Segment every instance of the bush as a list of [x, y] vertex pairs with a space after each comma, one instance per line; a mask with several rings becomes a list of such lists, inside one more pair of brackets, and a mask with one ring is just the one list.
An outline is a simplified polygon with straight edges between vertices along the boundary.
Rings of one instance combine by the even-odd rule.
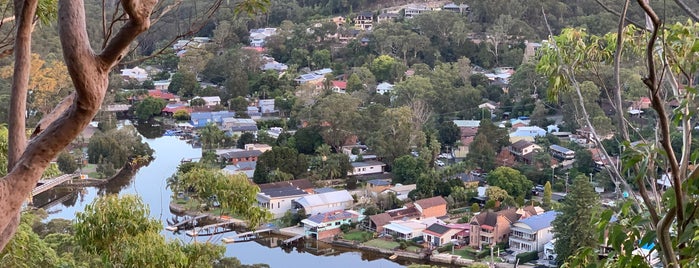
[[519, 263], [526, 263], [538, 259], [538, 253], [535, 251], [530, 251], [532, 252], [527, 252], [516, 255], [516, 259], [519, 259]]
[[75, 172], [78, 168], [79, 167], [77, 161], [70, 153], [64, 151], [59, 154], [57, 161], [58, 167], [60, 171], [66, 174], [69, 174]]

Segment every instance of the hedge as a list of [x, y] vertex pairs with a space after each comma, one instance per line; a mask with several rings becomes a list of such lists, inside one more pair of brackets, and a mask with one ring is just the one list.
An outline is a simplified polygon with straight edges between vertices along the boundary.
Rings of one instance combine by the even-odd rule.
[[516, 255], [516, 258], [519, 259], [519, 263], [526, 263], [538, 259], [538, 252], [534, 251], [530, 251], [532, 252], [526, 252]]

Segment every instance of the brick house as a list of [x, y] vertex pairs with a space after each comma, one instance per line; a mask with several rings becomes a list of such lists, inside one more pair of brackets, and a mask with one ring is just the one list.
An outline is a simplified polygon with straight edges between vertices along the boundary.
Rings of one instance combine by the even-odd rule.
[[512, 224], [520, 219], [521, 215], [517, 213], [515, 208], [508, 209], [496, 212], [490, 211], [483, 212], [471, 218], [470, 223], [470, 241], [469, 245], [474, 248], [478, 248], [482, 246], [488, 246], [503, 242], [507, 242], [510, 232], [510, 228]]
[[441, 217], [447, 215], [447, 203], [445, 199], [441, 196], [438, 196], [429, 198], [418, 200], [414, 202], [415, 206], [420, 213], [422, 218], [433, 217]]
[[262, 153], [261, 151], [257, 150], [244, 150], [240, 151], [235, 151], [222, 154], [221, 157], [227, 163], [235, 165], [241, 162], [256, 162], [258, 158]]

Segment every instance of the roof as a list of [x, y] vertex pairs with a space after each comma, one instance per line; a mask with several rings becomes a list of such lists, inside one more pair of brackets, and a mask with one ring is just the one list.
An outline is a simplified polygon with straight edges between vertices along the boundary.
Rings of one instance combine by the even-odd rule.
[[377, 166], [385, 166], [386, 164], [379, 161], [364, 161], [362, 162], [353, 162], [350, 164], [354, 167], [360, 167]]
[[151, 97], [156, 98], [169, 100], [170, 99], [175, 99], [176, 97], [177, 96], [173, 94], [165, 91], [157, 90], [148, 90], [148, 95]]
[[534, 143], [524, 140], [519, 140], [511, 145], [512, 148], [519, 150], [521, 150], [529, 146], [534, 145]]
[[256, 125], [244, 125], [242, 126], [234, 126], [229, 129], [233, 132], [235, 132], [253, 131], [258, 131], [258, 129]]
[[345, 219], [352, 218], [357, 215], [347, 211], [337, 210], [338, 211], [333, 211], [329, 212], [316, 214], [306, 218], [310, 221], [317, 223], [323, 223], [332, 222]]
[[480, 120], [453, 120], [454, 124], [461, 128], [464, 127], [478, 128], [480, 124]]
[[222, 154], [221, 157], [228, 159], [238, 158], [255, 157], [256, 157], [262, 154], [262, 152], [258, 150], [244, 150], [242, 151], [235, 151]]
[[374, 223], [377, 226], [383, 226], [389, 223], [389, 222], [394, 219], [388, 214], [390, 213], [380, 213], [382, 214], [378, 214], [369, 216], [370, 221]]
[[333, 86], [341, 89], [346, 89], [347, 85], [347, 82], [343, 81], [333, 80], [331, 82]]
[[276, 188], [272, 188], [262, 189], [261, 187], [260, 193], [261, 193], [268, 196], [273, 198], [278, 197], [306, 195], [307, 193], [304, 191], [296, 187], [292, 186], [286, 186], [288, 187]]
[[309, 189], [314, 188], [314, 186], [312, 182], [310, 180], [306, 179], [297, 179], [293, 180], [287, 181], [289, 184], [297, 187], [301, 189]]
[[567, 148], [557, 145], [553, 144], [555, 145], [550, 145], [550, 149], [551, 149], [558, 152], [563, 153], [573, 153], [575, 152]]
[[415, 204], [420, 206], [423, 209], [429, 208], [441, 205], [446, 205], [447, 203], [445, 199], [441, 196], [435, 196], [437, 197], [433, 197], [425, 199], [421, 199], [414, 202]]
[[540, 230], [546, 228], [550, 227], [552, 222], [560, 212], [554, 211], [549, 211], [540, 215], [536, 215], [519, 221], [517, 223], [523, 224], [528, 226], [535, 232]]
[[369, 180], [368, 183], [373, 185], [374, 186], [389, 186], [391, 184], [390, 181], [386, 180], [378, 179], [372, 179], [374, 180]]
[[295, 201], [301, 205], [305, 208], [311, 207], [320, 206], [327, 204], [346, 202], [351, 202], [354, 200], [347, 190], [341, 190], [339, 191], [331, 192], [311, 195], [305, 196], [300, 198]]
[[503, 217], [512, 223], [516, 222], [520, 217], [520, 215], [516, 213], [516, 209], [512, 208], [504, 210], [497, 212], [489, 211], [483, 212], [479, 214], [474, 217], [480, 226], [484, 226], [483, 225], [492, 227], [496, 226], [497, 222], [498, 216], [502, 216]]
[[313, 192], [316, 194], [332, 192], [337, 191], [339, 190], [334, 188], [328, 187], [323, 187], [321, 188], [317, 188], [313, 189]]
[[426, 229], [422, 232], [434, 235], [440, 236], [448, 232], [452, 228], [436, 223], [431, 225]]

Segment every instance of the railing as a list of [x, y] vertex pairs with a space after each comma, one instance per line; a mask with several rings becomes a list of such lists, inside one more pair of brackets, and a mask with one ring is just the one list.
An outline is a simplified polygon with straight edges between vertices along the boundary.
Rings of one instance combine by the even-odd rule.
[[44, 184], [38, 186], [32, 190], [32, 196], [34, 196], [46, 191], [58, 185], [75, 177], [79, 177], [81, 175], [78, 173], [74, 173], [72, 174], [65, 174], [50, 180], [43, 180], [39, 181], [39, 182]]

